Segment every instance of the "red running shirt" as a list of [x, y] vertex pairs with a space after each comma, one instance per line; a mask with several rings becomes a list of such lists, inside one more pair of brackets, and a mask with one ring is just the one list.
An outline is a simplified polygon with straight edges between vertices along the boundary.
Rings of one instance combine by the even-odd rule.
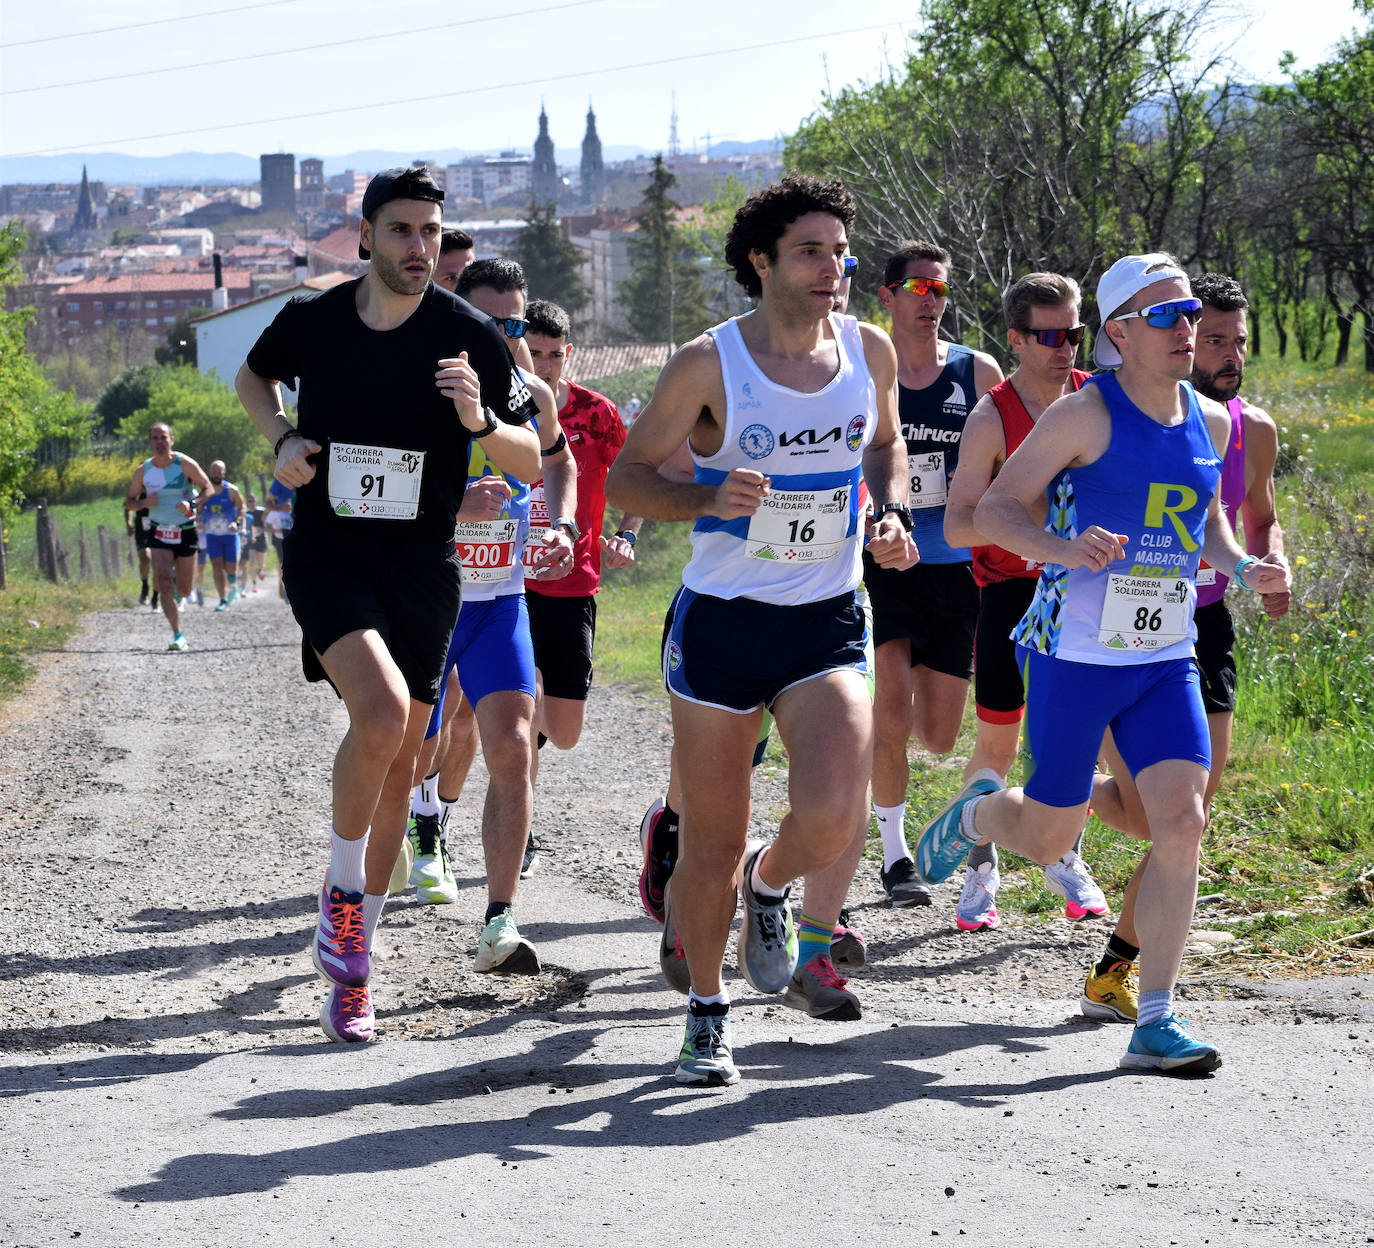
[[[583, 597], [597, 593], [601, 572], [601, 536], [606, 506], [605, 485], [607, 473], [626, 438], [626, 428], [614, 404], [607, 397], [569, 381], [567, 402], [559, 413], [559, 421], [577, 465], [577, 501], [575, 519], [583, 535], [575, 545], [573, 570], [564, 578], [547, 582], [526, 580], [526, 591], [557, 597]], [[533, 486], [538, 505], [532, 504], [532, 525], [545, 511], [542, 479]]]
[[[980, 586], [1020, 578], [1031, 579], [1039, 576], [1042, 565], [995, 545], [972, 547], [972, 569], [976, 583]], [[986, 392], [996, 406], [1002, 422], [1006, 457], [1010, 457], [1028, 435], [1034, 424], [1010, 380], [1006, 378]], [[1090, 376], [1088, 372], [1075, 369], [1071, 373], [1074, 391], [1080, 389]]]

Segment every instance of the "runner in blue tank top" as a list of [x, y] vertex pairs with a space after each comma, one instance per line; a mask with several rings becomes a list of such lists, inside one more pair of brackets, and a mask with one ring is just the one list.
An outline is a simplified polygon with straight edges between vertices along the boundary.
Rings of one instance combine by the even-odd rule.
[[200, 499], [199, 505], [208, 555], [212, 568], [215, 586], [220, 600], [216, 610], [223, 611], [239, 597], [238, 570], [240, 547], [240, 527], [246, 516], [247, 509], [242, 495], [236, 486], [225, 480], [226, 464], [217, 459], [209, 465], [211, 490]]
[[[1238, 514], [1242, 517], [1246, 550], [1254, 556], [1283, 555], [1283, 534], [1276, 517], [1273, 474], [1278, 448], [1277, 428], [1269, 414], [1239, 398], [1248, 341], [1245, 294], [1235, 279], [1210, 272], [1192, 283], [1192, 294], [1202, 302], [1191, 381], [1201, 395], [1227, 406], [1232, 425], [1223, 459], [1219, 499], [1233, 528]], [[1208, 813], [1229, 755], [1237, 673], [1234, 653], [1235, 633], [1230, 612], [1222, 599], [1228, 580], [1206, 566], [1199, 568], [1195, 651], [1213, 759], [1202, 804]], [[1087, 1016], [1104, 1021], [1135, 1022], [1137, 1006], [1132, 979], [1140, 942], [1135, 923], [1135, 886], [1128, 885], [1115, 929], [1086, 978], [1079, 1009]], [[1137, 792], [1109, 737], [1104, 749], [1115, 783], [1094, 789], [1094, 812], [1102, 822], [1135, 835], [1146, 821]], [[1262, 596], [1266, 615], [1274, 620], [1287, 613], [1290, 595], [1286, 590]], [[1138, 887], [1149, 858], [1139, 864], [1132, 883]]]
[[[607, 479], [608, 500], [634, 514], [662, 520], [694, 520], [693, 550], [664, 651], [683, 797], [680, 856], [664, 899], [664, 933], [678, 932], [690, 975], [687, 1027], [675, 1078], [685, 1084], [718, 1085], [737, 1081], [722, 964], [738, 891], [746, 904], [737, 962], [749, 983], [809, 1012], [856, 1019], [860, 1012], [828, 956], [838, 913], [802, 914], [798, 931], [787, 903], [791, 880], [833, 864], [865, 822], [873, 719], [864, 677], [864, 619], [855, 599], [866, 527], [857, 505], [860, 471], [878, 505], [868, 550], [881, 566], [910, 566], [917, 559], [905, 503], [906, 461], [895, 409], [896, 358], [889, 339], [875, 327], [831, 315], [855, 205], [840, 183], [793, 175], [752, 195], [738, 211], [726, 242], [726, 261], [758, 308], [684, 346], [670, 360]], [[790, 808], [772, 845], [747, 844], [751, 764], [765, 707], [771, 711], [790, 756]], [[678, 482], [659, 471], [688, 440], [696, 481]]]
[[[1193, 1039], [1172, 1012], [1172, 994], [1194, 905], [1210, 751], [1193, 647], [1194, 579], [1200, 558], [1259, 593], [1286, 590], [1288, 571], [1279, 555], [1258, 560], [1241, 552], [1221, 512], [1216, 488], [1231, 420], [1223, 408], [1196, 395], [1189, 384], [1199, 305], [1178, 262], [1156, 253], [1122, 258], [1100, 280], [1096, 297], [1104, 320], [1094, 350], [1099, 365], [1120, 370], [1051, 405], [975, 509], [976, 528], [999, 545], [1045, 564], [1031, 607], [1017, 629], [1027, 693], [1028, 779], [1024, 790], [1005, 790], [995, 771], [977, 774], [921, 834], [917, 863], [932, 879], [950, 875], [973, 844], [987, 839], [1042, 864], [1052, 862], [1073, 843], [1093, 793], [1095, 764], [1103, 732], [1109, 727], [1143, 802], [1153, 849], [1136, 899], [1141, 962], [1138, 1022], [1121, 1066], [1200, 1074], [1221, 1065], [1218, 1051]], [[1049, 521], [1043, 528], [1031, 513], [1048, 489]]]
[[875, 740], [872, 788], [874, 812], [883, 846], [880, 880], [893, 905], [931, 904], [932, 891], [916, 869], [903, 831], [910, 778], [907, 748], [912, 737], [928, 752], [941, 755], [953, 749], [963, 717], [972, 674], [978, 598], [969, 549], [952, 547], [942, 536], [946, 501], [969, 411], [1003, 376], [994, 358], [939, 338], [939, 326], [950, 295], [950, 252], [934, 241], [914, 240], [902, 243], [886, 261], [880, 298], [892, 317], [892, 337], [898, 360], [898, 412], [909, 472], [908, 497], [921, 562], [904, 572], [881, 568], [865, 559], [865, 584], [871, 599], [875, 653]]

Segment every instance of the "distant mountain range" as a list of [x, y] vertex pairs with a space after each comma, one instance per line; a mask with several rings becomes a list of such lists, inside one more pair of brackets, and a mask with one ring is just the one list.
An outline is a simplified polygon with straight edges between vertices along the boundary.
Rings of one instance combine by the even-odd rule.
[[[101, 152], [52, 156], [0, 157], [0, 184], [78, 183], [84, 166], [92, 179], [110, 184], [169, 185], [240, 184], [259, 180], [259, 157], [233, 153], [186, 152], [162, 157], [139, 157], [116, 153]], [[457, 163], [468, 156], [497, 154], [492, 152], [450, 148], [426, 153], [368, 150], [323, 157], [326, 178], [349, 169], [371, 173], [421, 157], [444, 164]], [[712, 144], [708, 153], [715, 158], [770, 150], [775, 145], [770, 139], [747, 143], [727, 142]], [[603, 147], [603, 159], [609, 164], [655, 153], [655, 149], [612, 145]], [[576, 166], [582, 158], [578, 147], [557, 148], [554, 155], [560, 166]], [[310, 151], [296, 151], [297, 161], [318, 154]]]

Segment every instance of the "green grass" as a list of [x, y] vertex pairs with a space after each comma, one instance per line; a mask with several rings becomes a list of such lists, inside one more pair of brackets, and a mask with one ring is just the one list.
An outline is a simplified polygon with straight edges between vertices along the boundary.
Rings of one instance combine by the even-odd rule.
[[[1248, 370], [1246, 395], [1273, 414], [1281, 430], [1281, 459], [1275, 487], [1287, 553], [1296, 570], [1292, 610], [1282, 621], [1266, 620], [1257, 600], [1234, 592], [1227, 597], [1237, 619], [1238, 707], [1230, 762], [1215, 801], [1203, 854], [1203, 894], [1220, 894], [1199, 910], [1199, 925], [1229, 930], [1238, 937], [1230, 953], [1198, 963], [1199, 968], [1242, 968], [1274, 962], [1300, 969], [1369, 970], [1374, 956], [1374, 699], [1374, 379], [1353, 368], [1338, 370], [1264, 359]], [[688, 548], [686, 524], [645, 526], [632, 575], [610, 574], [603, 584], [598, 632], [601, 677], [645, 688], [658, 687], [658, 648], [663, 610], [676, 586]], [[907, 809], [911, 834], [955, 792], [976, 731], [970, 708], [952, 757], [934, 760], [914, 751]], [[1084, 853], [1109, 896], [1118, 899], [1139, 859], [1141, 845], [1092, 821]], [[1006, 855], [1002, 893], [1008, 910], [1046, 916], [1062, 913], [1060, 900], [1043, 887], [1043, 874]], [[786, 757], [775, 743], [772, 758]]]
[[[0, 594], [0, 704], [10, 699], [26, 686], [36, 669], [36, 659], [41, 653], [62, 648], [86, 611], [134, 604], [138, 588], [136, 572], [126, 561], [122, 498], [53, 508], [48, 509], [66, 552], [71, 581], [53, 584], [45, 580], [38, 569], [36, 553], [36, 514], [31, 510], [5, 520], [7, 591]], [[101, 524], [120, 541], [120, 568], [117, 580], [107, 583], [102, 576], [96, 527]], [[79, 580], [78, 530], [85, 524], [92, 580]]]

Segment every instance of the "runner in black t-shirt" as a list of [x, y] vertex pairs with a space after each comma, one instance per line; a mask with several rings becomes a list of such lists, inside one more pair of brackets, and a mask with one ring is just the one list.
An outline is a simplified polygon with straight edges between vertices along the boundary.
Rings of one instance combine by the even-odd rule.
[[[526, 423], [536, 408], [494, 324], [430, 281], [440, 246], [442, 192], [421, 166], [378, 173], [365, 192], [358, 254], [373, 263], [362, 279], [290, 301], [258, 339], [236, 379], [236, 391], [257, 428], [276, 445], [276, 479], [297, 491], [293, 527], [285, 542], [283, 572], [289, 600], [303, 633], [303, 663], [308, 679], [329, 679], [349, 709], [350, 727], [334, 763], [332, 850], [312, 953], [316, 967], [331, 985], [320, 1022], [329, 1038], [363, 1042], [372, 1036], [369, 949], [401, 843], [417, 753], [424, 736], [459, 603], [459, 565], [453, 537], [473, 437], [501, 470], [530, 481], [540, 473], [539, 440]], [[292, 387], [299, 378], [298, 430], [283, 413], [279, 382]]]

